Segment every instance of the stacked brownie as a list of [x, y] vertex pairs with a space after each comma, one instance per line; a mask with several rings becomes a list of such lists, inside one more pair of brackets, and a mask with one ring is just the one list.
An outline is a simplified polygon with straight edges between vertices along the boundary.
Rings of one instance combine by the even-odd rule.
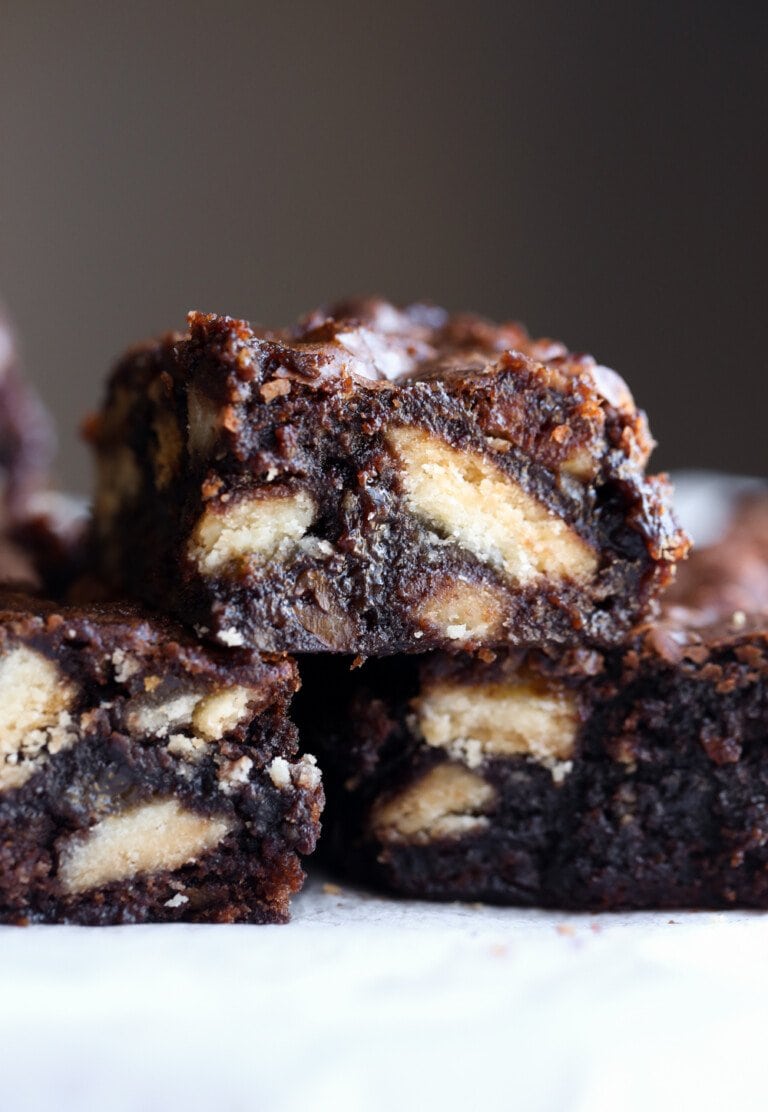
[[89, 427], [100, 469], [94, 520], [101, 571], [119, 589], [192, 623], [203, 638], [270, 651], [377, 656], [416, 652], [620, 644], [645, 614], [686, 545], [670, 514], [670, 491], [664, 479], [644, 475], [652, 444], [645, 419], [617, 374], [550, 341], [531, 341], [518, 325], [499, 326], [418, 304], [401, 312], [385, 302], [347, 303], [311, 316], [289, 333], [262, 332], [228, 318], [191, 314], [188, 331], [132, 351], [111, 377], [104, 409]]
[[319, 773], [312, 757], [298, 759], [296, 731], [288, 718], [288, 705], [298, 683], [294, 662], [242, 650], [228, 651], [203, 646], [172, 623], [120, 606], [54, 606], [26, 595], [0, 594], [0, 920], [99, 924], [166, 920], [276, 922], [287, 919], [289, 897], [303, 882], [297, 854], [313, 850], [322, 798]]
[[16, 374], [9, 335], [0, 329], [0, 579], [17, 587], [0, 589], [0, 923], [59, 922], [102, 924], [151, 921], [280, 922], [287, 920], [290, 896], [304, 881], [298, 855], [313, 851], [324, 795], [314, 757], [299, 756], [297, 732], [289, 717], [289, 703], [299, 683], [296, 665], [290, 658], [246, 648], [223, 649], [200, 641], [184, 627], [130, 603], [48, 603], [36, 591], [42, 587], [55, 596], [70, 588], [86, 600], [109, 595], [103, 585], [94, 586], [78, 508], [47, 490], [48, 426], [38, 404]]
[[315, 313], [288, 332], [258, 330], [232, 319], [192, 314], [188, 331], [136, 349], [116, 368], [101, 415], [89, 426], [100, 469], [95, 525], [101, 573], [116, 588], [192, 623], [199, 637], [223, 646], [298, 653], [304, 686], [296, 708], [306, 744], [318, 753], [329, 793], [324, 852], [335, 868], [410, 895], [593, 907], [714, 902], [719, 875], [714, 845], [695, 828], [712, 803], [715, 775], [695, 794], [713, 756], [684, 721], [674, 736], [662, 728], [677, 699], [706, 720], [707, 700], [729, 715], [705, 661], [682, 695], [682, 679], [658, 645], [676, 638], [653, 612], [688, 544], [672, 517], [667, 481], [645, 474], [652, 443], [644, 416], [617, 374], [551, 341], [532, 341], [523, 330], [416, 304], [401, 311], [381, 301], [358, 301]]
[[68, 564], [84, 571], [67, 607], [11, 596], [0, 600], [0, 674], [31, 685], [35, 717], [15, 709], [0, 736], [0, 918], [106, 922], [175, 919], [279, 921], [302, 877], [296, 856], [313, 848], [323, 794], [314, 758], [301, 757], [287, 705], [302, 676], [295, 714], [302, 740], [319, 758], [329, 797], [322, 848], [335, 869], [408, 895], [583, 908], [768, 905], [768, 767], [761, 754], [768, 702], [765, 673], [768, 536], [763, 503], [744, 508], [724, 544], [697, 555], [672, 588], [675, 567], [689, 547], [672, 514], [670, 486], [645, 470], [654, 442], [620, 376], [551, 340], [532, 340], [523, 329], [418, 304], [400, 310], [383, 301], [361, 299], [314, 313], [289, 330], [258, 329], [230, 318], [192, 313], [187, 330], [133, 349], [114, 370], [101, 411], [87, 423], [99, 473], [89, 550]]
[[483, 660], [444, 656], [371, 662], [347, 681], [342, 713], [320, 700], [330, 677], [317, 667], [304, 694], [307, 708], [327, 706], [308, 731], [324, 766], [331, 819], [324, 848], [353, 874], [405, 894], [596, 910], [627, 908], [768, 906], [768, 494], [743, 502], [726, 536], [714, 546], [694, 553], [657, 616], [643, 624], [621, 648], [599, 651], [580, 648], [564, 654], [504, 649]]

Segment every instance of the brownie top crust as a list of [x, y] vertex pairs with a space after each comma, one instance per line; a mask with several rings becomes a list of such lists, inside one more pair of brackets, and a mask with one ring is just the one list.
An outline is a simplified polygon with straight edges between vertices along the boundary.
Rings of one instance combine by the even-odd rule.
[[[562, 342], [531, 338], [519, 322], [496, 324], [473, 314], [450, 314], [439, 307], [418, 303], [400, 309], [381, 299], [353, 299], [309, 314], [294, 328], [279, 330], [264, 329], [230, 317], [196, 312], [189, 313], [187, 333], [174, 332], [130, 350], [115, 370], [110, 389], [136, 385], [137, 363], [144, 363], [148, 387], [158, 366], [172, 376], [204, 375], [207, 363], [216, 381], [205, 382], [223, 405], [242, 406], [253, 394], [257, 402], [279, 403], [291, 390], [348, 395], [360, 388], [385, 390], [421, 382], [439, 384], [471, 405], [474, 384], [482, 388], [483, 424], [488, 433], [508, 437], [526, 449], [526, 409], [534, 400], [527, 393], [546, 391], [550, 402], [547, 443], [537, 444], [550, 464], [573, 460], [575, 438], [587, 441], [601, 433], [637, 468], [644, 466], [654, 445], [644, 412], [638, 410], [624, 380], [614, 371], [597, 363], [591, 355], [570, 353]], [[488, 379], [513, 375], [521, 387], [513, 414], [508, 397], [487, 397]], [[247, 438], [241, 415], [233, 409], [223, 427], [234, 437]]]

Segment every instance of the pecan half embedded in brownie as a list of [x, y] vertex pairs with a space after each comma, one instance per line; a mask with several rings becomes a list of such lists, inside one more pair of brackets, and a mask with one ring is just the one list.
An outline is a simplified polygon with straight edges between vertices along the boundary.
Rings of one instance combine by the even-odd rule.
[[243, 650], [204, 649], [172, 624], [150, 619], [129, 608], [59, 608], [23, 595], [1, 592], [0, 597], [0, 923], [59, 922], [90, 924], [173, 921], [280, 922], [288, 917], [289, 899], [304, 880], [298, 856], [314, 849], [323, 794], [314, 758], [297, 756], [296, 732], [286, 713], [297, 682], [296, 666], [289, 658], [265, 657]]
[[[603, 654], [578, 650], [554, 660], [544, 654], [504, 652], [484, 661], [442, 655], [371, 663], [344, 676], [338, 663], [307, 658], [303, 665], [306, 706], [319, 705], [312, 693], [322, 691], [330, 711], [334, 683], [345, 709], [328, 722], [299, 710], [308, 742], [317, 740], [329, 795], [325, 852], [337, 867], [406, 895], [599, 910], [617, 908], [768, 906], [768, 610], [730, 610], [733, 597], [758, 599], [751, 562], [744, 560], [744, 546], [759, 552], [754, 536], [739, 544], [732, 533], [726, 544], [703, 553], [681, 572], [678, 601], [639, 633], [628, 647]], [[695, 599], [705, 571], [717, 562], [723, 575], [719, 599], [709, 592], [706, 610], [683, 606], [686, 580]]]
[[616, 644], [642, 616], [687, 546], [671, 515], [666, 481], [643, 474], [652, 444], [644, 418], [618, 375], [549, 341], [532, 341], [519, 325], [497, 325], [418, 304], [401, 311], [381, 301], [360, 301], [316, 313], [290, 333], [261, 332], [230, 318], [191, 314], [188, 331], [131, 351], [112, 376], [104, 408], [88, 425], [99, 468], [95, 513], [96, 543], [102, 570], [118, 589], [175, 612], [224, 644], [275, 650], [374, 654], [487, 645]]

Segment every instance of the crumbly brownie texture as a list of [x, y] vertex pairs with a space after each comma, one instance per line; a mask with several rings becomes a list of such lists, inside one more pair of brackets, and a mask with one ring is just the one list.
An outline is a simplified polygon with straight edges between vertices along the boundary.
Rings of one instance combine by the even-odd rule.
[[726, 610], [735, 592], [749, 598], [751, 571], [742, 584], [743, 553], [732, 562], [722, 547], [692, 561], [690, 585], [694, 598], [701, 587], [700, 573], [716, 560], [731, 579], [704, 610], [676, 605], [638, 634], [629, 648], [604, 655], [577, 650], [555, 662], [542, 654], [504, 653], [487, 662], [438, 656], [373, 662], [346, 676], [330, 661], [305, 661], [306, 707], [323, 692], [326, 707], [335, 682], [348, 714], [324, 723], [307, 717], [307, 740], [317, 738], [329, 795], [326, 857], [353, 875], [405, 895], [596, 910], [667, 907], [768, 907], [768, 615]]
[[47, 484], [55, 443], [53, 426], [47, 413], [37, 396], [19, 375], [12, 333], [7, 321], [0, 310], [0, 504], [3, 510], [3, 529], [7, 518], [15, 516], [24, 506], [29, 495]]
[[190, 314], [188, 330], [130, 352], [110, 380], [105, 406], [87, 427], [100, 468], [95, 509], [95, 544], [102, 571], [118, 590], [172, 610], [221, 643], [269, 650], [377, 654], [496, 645], [616, 644], [642, 616], [687, 546], [671, 515], [665, 478], [643, 476], [652, 441], [624, 383], [615, 373], [550, 341], [532, 341], [518, 324], [497, 325], [418, 304], [401, 311], [382, 301], [356, 301], [310, 315], [293, 332], [271, 333], [225, 317]]
[[174, 626], [148, 619], [128, 608], [58, 608], [23, 595], [1, 592], [0, 597], [0, 923], [59, 922], [94, 925], [185, 920], [201, 922], [279, 922], [287, 920], [290, 896], [304, 880], [297, 856], [313, 850], [323, 798], [319, 773], [312, 757], [297, 758], [296, 730], [286, 717], [288, 704], [297, 684], [295, 664], [287, 658], [267, 658], [244, 651], [205, 650]]

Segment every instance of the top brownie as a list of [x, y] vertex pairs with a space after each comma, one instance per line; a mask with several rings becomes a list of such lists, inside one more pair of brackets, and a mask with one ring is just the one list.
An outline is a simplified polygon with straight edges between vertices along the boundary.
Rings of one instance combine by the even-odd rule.
[[417, 303], [401, 310], [383, 301], [354, 301], [316, 312], [289, 331], [266, 331], [226, 317], [191, 313], [188, 330], [129, 351], [110, 379], [105, 404], [87, 429], [99, 462], [94, 543], [101, 572], [113, 588], [174, 612], [223, 644], [274, 650], [382, 655], [430, 649], [616, 644], [642, 618], [688, 545], [670, 513], [670, 490], [663, 477], [646, 477], [645, 468], [653, 442], [625, 384], [617, 374], [551, 340], [532, 340], [519, 324], [499, 324]]

